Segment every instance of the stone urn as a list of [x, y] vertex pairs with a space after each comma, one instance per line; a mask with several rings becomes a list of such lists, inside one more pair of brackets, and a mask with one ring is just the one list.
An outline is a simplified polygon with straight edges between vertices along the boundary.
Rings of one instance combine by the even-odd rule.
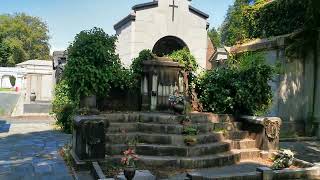
[[90, 95], [92, 96], [85, 96], [81, 97], [80, 102], [80, 107], [83, 108], [95, 109], [96, 107], [96, 96], [94, 95]]
[[124, 176], [125, 176], [127, 180], [132, 180], [134, 178], [136, 171], [137, 170], [133, 167], [128, 167], [124, 168]]
[[30, 101], [35, 102], [36, 98], [36, 93], [35, 92], [31, 92], [30, 97]]

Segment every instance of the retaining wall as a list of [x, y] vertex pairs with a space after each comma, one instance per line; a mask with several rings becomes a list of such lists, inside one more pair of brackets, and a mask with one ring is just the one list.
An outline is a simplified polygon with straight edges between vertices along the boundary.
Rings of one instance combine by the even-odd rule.
[[312, 48], [305, 52], [306, 55], [299, 58], [289, 58], [286, 54], [286, 49], [290, 35], [283, 35], [285, 36], [280, 36], [270, 39], [262, 39], [253, 41], [249, 43], [232, 47], [231, 51], [237, 54], [242, 53], [247, 51], [264, 52], [267, 62], [274, 65], [280, 63], [282, 68], [282, 73], [276, 77], [274, 79], [270, 84], [274, 93], [273, 101], [273, 105], [267, 116], [275, 116], [280, 117], [283, 121], [282, 132], [282, 136], [303, 135], [320, 134], [319, 129], [317, 125], [320, 120], [320, 41], [318, 41], [317, 50], [318, 54], [316, 59], [314, 55], [315, 48]]

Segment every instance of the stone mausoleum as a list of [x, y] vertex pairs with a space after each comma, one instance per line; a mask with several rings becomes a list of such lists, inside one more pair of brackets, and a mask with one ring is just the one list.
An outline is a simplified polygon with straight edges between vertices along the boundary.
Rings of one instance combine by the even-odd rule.
[[146, 48], [152, 50], [154, 54], [161, 56], [169, 54], [174, 51], [187, 47], [197, 60], [200, 67], [206, 69], [208, 62], [208, 57], [212, 56], [207, 54], [208, 48], [211, 42], [208, 41], [207, 30], [209, 26], [207, 19], [210, 17], [205, 13], [197, 9], [191, 5], [191, 0], [154, 0], [154, 1], [133, 6], [131, 13], [114, 25], [114, 27], [118, 36], [117, 51], [123, 63], [128, 67], [131, 63], [132, 59], [138, 56], [139, 52]]

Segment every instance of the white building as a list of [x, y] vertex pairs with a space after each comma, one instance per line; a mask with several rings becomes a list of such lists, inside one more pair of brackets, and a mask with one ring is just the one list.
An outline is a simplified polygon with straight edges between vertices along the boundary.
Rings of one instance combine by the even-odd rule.
[[114, 27], [118, 36], [117, 51], [124, 65], [129, 66], [133, 58], [137, 57], [140, 51], [144, 49], [149, 49], [159, 56], [168, 54], [173, 51], [187, 47], [197, 60], [200, 67], [204, 69], [206, 68], [208, 61], [207, 53], [208, 45], [208, 39], [207, 32], [208, 24], [207, 20], [209, 16], [203, 12], [191, 6], [191, 0], [155, 0], [152, 2], [135, 5], [129, 15], [114, 25]]
[[29, 100], [30, 94], [31, 92], [35, 92], [37, 97], [37, 100], [44, 101], [51, 101], [53, 96], [54, 80], [52, 61], [42, 60], [30, 60], [26, 61], [16, 65], [17, 68], [25, 69], [26, 74], [25, 77], [25, 82], [26, 98], [28, 102]]

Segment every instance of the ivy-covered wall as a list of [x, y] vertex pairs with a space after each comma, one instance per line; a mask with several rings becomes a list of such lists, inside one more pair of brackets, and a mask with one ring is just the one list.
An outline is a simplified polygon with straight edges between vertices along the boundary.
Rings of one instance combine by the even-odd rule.
[[291, 33], [303, 29], [318, 27], [320, 26], [320, 9], [319, 11], [320, 4], [320, 0], [255, 0], [255, 4], [249, 3], [252, 1], [246, 0], [235, 0], [234, 5], [229, 8], [224, 22], [221, 27], [221, 35], [222, 43], [228, 46], [231, 46], [237, 43], [242, 43], [254, 38], [266, 38]]
[[[268, 114], [270, 116], [277, 116], [282, 118], [283, 124], [281, 131], [281, 136], [284, 137], [300, 135], [313, 135], [320, 134], [320, 129], [317, 127], [320, 122], [320, 55], [316, 53], [318, 57], [315, 58], [315, 49], [312, 48], [308, 49], [304, 56], [294, 57], [287, 56], [286, 50], [288, 45], [290, 34], [288, 35], [280, 36], [269, 39], [264, 39], [240, 45], [234, 46], [232, 50], [234, 54], [245, 52], [247, 51], [264, 52], [267, 62], [279, 66], [279, 74], [270, 84], [274, 93], [273, 101], [273, 105]], [[318, 41], [318, 52], [320, 52], [320, 41]], [[320, 30], [318, 34], [320, 37]]]

